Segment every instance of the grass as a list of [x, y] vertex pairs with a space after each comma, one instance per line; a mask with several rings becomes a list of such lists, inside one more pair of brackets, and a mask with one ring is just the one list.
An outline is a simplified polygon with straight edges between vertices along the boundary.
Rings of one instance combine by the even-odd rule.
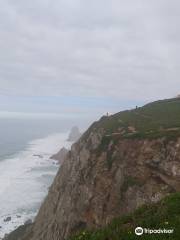
[[[80, 232], [74, 236], [68, 239], [71, 240], [134, 240], [138, 239], [149, 240], [167, 240], [165, 239], [174, 240], [180, 240], [180, 193], [176, 193], [167, 197], [158, 203], [156, 204], [141, 207], [132, 214], [118, 219], [113, 220], [109, 225], [101, 229], [89, 231], [84, 231]], [[138, 226], [143, 228], [156, 229], [174, 229], [174, 234], [144, 234], [141, 236], [135, 236], [134, 229]]]
[[[128, 138], [156, 138], [165, 136], [168, 138], [172, 138], [180, 136], [180, 98], [175, 98], [173, 99], [164, 100], [151, 103], [139, 108], [127, 111], [123, 111], [108, 117], [101, 117], [100, 121], [96, 122], [92, 125], [91, 129], [103, 128], [105, 130], [105, 134], [109, 134], [116, 133], [120, 131], [119, 129], [124, 130], [123, 137]], [[133, 132], [129, 131], [128, 127], [132, 127], [137, 131]]]
[[[116, 145], [118, 139], [116, 138], [118, 137], [112, 137], [114, 138], [110, 137], [104, 136], [101, 141], [101, 143], [98, 148], [94, 151], [97, 155], [98, 156], [99, 156], [103, 153], [101, 152], [106, 152], [107, 154], [107, 163], [108, 169], [111, 169], [113, 162], [115, 159], [114, 155], [113, 157], [114, 148]], [[112, 144], [112, 145], [109, 150], [109, 146], [111, 142]]]

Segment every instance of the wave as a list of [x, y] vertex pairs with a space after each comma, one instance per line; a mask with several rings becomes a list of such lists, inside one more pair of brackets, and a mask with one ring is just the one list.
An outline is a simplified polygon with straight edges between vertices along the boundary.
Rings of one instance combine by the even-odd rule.
[[8, 233], [24, 223], [25, 222], [30, 219], [33, 220], [36, 215], [39, 208], [45, 196], [47, 195], [48, 189], [52, 182], [56, 174], [59, 167], [50, 157], [55, 153], [62, 147], [70, 148], [70, 143], [66, 141], [68, 133], [58, 133], [60, 134], [51, 135], [45, 138], [41, 139], [37, 139], [32, 141], [28, 143], [27, 147], [22, 151], [14, 155], [10, 158], [0, 161], [0, 238], [4, 236], [4, 234]]

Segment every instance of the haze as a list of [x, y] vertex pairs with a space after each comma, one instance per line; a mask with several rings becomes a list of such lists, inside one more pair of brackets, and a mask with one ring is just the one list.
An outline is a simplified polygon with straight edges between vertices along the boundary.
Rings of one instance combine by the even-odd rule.
[[180, 2], [176, 0], [135, 0], [89, 0], [33, 0], [29, 1], [19, 0], [1, 0], [0, 19], [0, 117], [16, 113], [41, 114], [49, 114], [56, 117], [58, 113], [62, 116], [86, 118], [99, 116], [107, 112], [115, 112], [127, 108], [132, 108], [152, 100], [176, 96], [179, 92], [180, 86], [179, 75], [180, 69], [179, 65], [180, 59], [180, 30], [178, 26], [180, 21]]

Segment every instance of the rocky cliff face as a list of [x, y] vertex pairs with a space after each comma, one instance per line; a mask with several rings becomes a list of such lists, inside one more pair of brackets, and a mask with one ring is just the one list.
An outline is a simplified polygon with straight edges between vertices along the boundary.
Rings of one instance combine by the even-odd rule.
[[165, 137], [153, 140], [141, 139], [125, 139], [118, 136], [116, 134], [112, 135], [104, 136], [103, 129], [93, 129], [85, 134], [72, 148], [68, 155], [67, 159], [63, 164], [58, 173], [46, 199], [39, 212], [32, 230], [31, 229], [31, 236], [23, 239], [40, 240], [58, 240], [65, 239], [70, 235], [83, 228], [94, 228], [103, 226], [115, 218], [132, 211], [142, 204], [159, 201], [163, 197], [168, 194], [180, 190], [180, 139], [172, 140], [168, 141]]
[[165, 196], [173, 192], [180, 191], [180, 99], [171, 99], [169, 100], [159, 101], [134, 110], [122, 112], [108, 117], [104, 117], [99, 121], [94, 123], [89, 129], [72, 147], [61, 167], [32, 227], [29, 228], [23, 240], [62, 240], [75, 233], [82, 228], [97, 228], [107, 224], [114, 218], [121, 216], [130, 212], [142, 205], [158, 201]]

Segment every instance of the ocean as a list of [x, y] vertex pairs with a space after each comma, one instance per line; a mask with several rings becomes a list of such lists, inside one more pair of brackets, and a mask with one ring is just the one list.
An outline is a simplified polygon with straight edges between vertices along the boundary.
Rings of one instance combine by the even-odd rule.
[[54, 161], [49, 157], [58, 151], [62, 146], [70, 148], [71, 143], [66, 141], [69, 133], [69, 129], [71, 128], [73, 123], [71, 121], [49, 120], [5, 119], [0, 119], [0, 239], [6, 234], [23, 224], [30, 219], [33, 220], [36, 215], [43, 200], [48, 193], [48, 189], [52, 182], [58, 170], [59, 166], [56, 161]]

